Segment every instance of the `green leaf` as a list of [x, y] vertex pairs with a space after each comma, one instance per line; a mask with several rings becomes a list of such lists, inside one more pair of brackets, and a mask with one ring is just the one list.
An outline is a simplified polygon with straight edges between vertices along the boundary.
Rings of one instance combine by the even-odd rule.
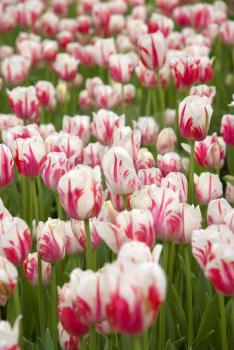
[[50, 336], [50, 331], [47, 327], [45, 334], [44, 341], [44, 348], [47, 350], [53, 350], [54, 348], [52, 343], [51, 334]]
[[171, 286], [171, 301], [170, 305], [173, 313], [176, 317], [180, 325], [184, 335], [185, 333], [186, 335], [187, 327], [187, 323], [185, 313], [181, 302], [181, 298], [180, 298], [174, 285], [173, 283]]
[[[198, 349], [198, 350], [202, 349], [206, 349], [208, 348], [208, 344], [211, 340], [211, 339], [214, 335], [215, 334], [215, 330], [213, 329], [211, 330], [195, 344], [193, 347], [194, 350]], [[218, 347], [217, 348], [218, 350]]]
[[172, 342], [170, 338], [167, 342], [165, 347], [164, 350], [177, 350], [178, 349]]
[[131, 350], [130, 338], [126, 336], [122, 335], [121, 337], [122, 349], [125, 350]]
[[231, 183], [229, 184], [234, 185], [234, 176], [230, 175], [225, 175], [223, 178], [223, 180], [227, 183]]

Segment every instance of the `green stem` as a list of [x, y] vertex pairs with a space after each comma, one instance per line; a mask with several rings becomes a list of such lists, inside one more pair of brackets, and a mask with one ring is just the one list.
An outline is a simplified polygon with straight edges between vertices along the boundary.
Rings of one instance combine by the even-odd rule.
[[[161, 306], [160, 310], [159, 319], [159, 350], [163, 350], [165, 346], [166, 325], [166, 305], [164, 302]], [[169, 244], [168, 242], [164, 242], [163, 246], [162, 259], [162, 266], [165, 272], [167, 274], [169, 255]]]
[[148, 330], [146, 330], [143, 335], [143, 348], [144, 350], [148, 350], [149, 349], [148, 334]]
[[188, 331], [187, 338], [188, 346], [188, 350], [192, 349], [193, 339], [193, 313], [192, 292], [192, 274], [189, 257], [189, 247], [185, 245], [184, 250], [184, 255], [185, 269], [186, 289], [186, 304], [187, 316], [188, 328], [187, 326]]
[[152, 94], [152, 90], [153, 89], [149, 88], [147, 90], [147, 96], [146, 105], [145, 114], [146, 116], [150, 116], [151, 112], [151, 108]]
[[135, 350], [142, 350], [142, 346], [140, 340], [141, 339], [137, 336], [133, 337], [133, 339], [132, 343], [133, 343], [132, 349]]
[[42, 274], [42, 264], [40, 256], [38, 254], [38, 289], [39, 295], [38, 299], [39, 313], [40, 329], [42, 338], [44, 336], [45, 328], [45, 314], [43, 298], [43, 293]]
[[189, 178], [189, 195], [188, 202], [191, 204], [193, 204], [194, 200], [194, 142], [192, 139], [190, 143], [191, 148], [190, 155], [190, 161]]
[[36, 188], [36, 180], [35, 178], [31, 178], [30, 180], [31, 186], [31, 193], [33, 201], [34, 217], [37, 224], [39, 221], [39, 210], [37, 197]]
[[126, 110], [124, 94], [124, 84], [121, 84], [121, 101], [122, 113], [125, 114]]
[[96, 266], [94, 253], [92, 248], [91, 235], [90, 231], [89, 220], [85, 220], [85, 224], [86, 242], [86, 269], [90, 269], [95, 270], [95, 268]]
[[62, 220], [63, 220], [64, 216], [63, 215], [63, 211], [60, 201], [58, 193], [56, 191], [55, 196], [57, 210], [57, 214], [59, 219]]
[[227, 331], [226, 318], [225, 305], [224, 300], [224, 296], [220, 294], [218, 294], [219, 299], [219, 303], [220, 319], [221, 332], [222, 350], [228, 350], [227, 339]]
[[171, 242], [170, 245], [169, 259], [168, 276], [168, 281], [169, 287], [172, 282], [174, 269], [174, 265], [175, 251], [175, 242]]
[[157, 73], [157, 77], [158, 89], [157, 87], [158, 93], [158, 101], [159, 105], [160, 119], [160, 124], [161, 128], [164, 128], [166, 126], [165, 115], [165, 107], [164, 92], [162, 86], [160, 76], [158, 71]]
[[43, 191], [42, 187], [41, 178], [38, 176], [36, 179], [37, 186], [39, 198], [39, 208], [40, 218], [43, 222], [44, 218], [44, 210], [43, 195]]
[[96, 349], [96, 335], [95, 328], [93, 327], [91, 327], [89, 334], [89, 349], [91, 350]]
[[[19, 287], [17, 283], [14, 289], [13, 296], [14, 314], [14, 321], [16, 320], [19, 315], [21, 315], [21, 308], [19, 294]], [[23, 338], [22, 340], [23, 333], [22, 326], [22, 322], [20, 322], [19, 333], [19, 339], [20, 349], [23, 349]]]
[[27, 212], [27, 194], [26, 185], [27, 187], [26, 182], [26, 177], [22, 176], [21, 177], [21, 187], [22, 203], [22, 216], [25, 221], [28, 221]]
[[53, 265], [52, 268], [51, 290], [51, 334], [53, 345], [54, 345], [54, 349], [57, 349], [57, 341], [58, 337], [57, 330], [57, 323], [58, 325], [57, 318], [57, 293], [56, 274], [56, 265]]

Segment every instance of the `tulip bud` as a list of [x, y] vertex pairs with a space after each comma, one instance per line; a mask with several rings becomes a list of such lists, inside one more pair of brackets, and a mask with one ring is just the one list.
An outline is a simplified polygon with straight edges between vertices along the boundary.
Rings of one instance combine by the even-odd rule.
[[81, 91], [80, 92], [79, 97], [79, 101], [78, 101], [80, 108], [85, 110], [90, 109], [91, 109], [93, 105], [93, 101], [89, 94], [87, 90], [83, 90]]
[[[34, 286], [38, 286], [39, 281], [38, 276], [38, 255], [36, 252], [28, 255], [27, 259], [24, 261], [23, 265], [25, 278], [26, 278], [28, 282]], [[47, 262], [43, 261], [41, 261], [42, 277], [42, 281], [43, 285], [47, 285], [50, 281], [51, 277], [51, 264]]]
[[158, 126], [154, 119], [151, 117], [139, 117], [138, 121], [136, 122], [134, 121], [133, 123], [134, 129], [138, 129], [141, 133], [141, 141], [143, 145], [147, 145], [154, 144], [157, 138], [158, 130]]
[[133, 130], [129, 127], [120, 127], [115, 129], [113, 133], [112, 146], [124, 148], [129, 154], [133, 160], [134, 163], [136, 161], [138, 152], [140, 148], [141, 140], [141, 132], [138, 130]]
[[13, 217], [7, 216], [1, 221], [0, 234], [0, 255], [5, 256], [9, 261], [15, 265], [22, 264], [25, 259], [26, 259], [28, 254], [31, 247], [31, 234], [29, 229], [26, 223], [21, 219], [17, 217]]
[[186, 138], [191, 139], [198, 141], [203, 140], [207, 136], [209, 129], [210, 122], [213, 110], [207, 97], [192, 96], [188, 96], [180, 103], [179, 108], [179, 130], [181, 135]]
[[80, 220], [84, 220], [96, 216], [99, 212], [102, 206], [103, 198], [103, 193], [101, 179], [101, 175], [100, 168], [96, 167], [93, 169], [87, 166], [83, 165], [79, 165], [75, 168], [62, 176], [58, 184], [58, 192], [62, 206], [67, 214], [71, 217]]
[[[167, 108], [165, 111], [165, 115], [166, 123], [167, 126], [173, 126], [175, 124], [176, 120], [176, 110]], [[163, 131], [165, 129], [164, 127]]]
[[151, 251], [149, 247], [149, 246], [142, 242], [138, 241], [132, 241], [130, 242], [124, 243], [120, 249], [118, 255], [118, 261], [127, 261], [136, 264], [140, 264], [145, 262], [149, 262], [153, 261], [153, 259]]
[[221, 121], [221, 125], [220, 132], [224, 140], [224, 141], [227, 145], [234, 146], [234, 115], [228, 114], [225, 115], [224, 114]]
[[36, 95], [39, 102], [41, 106], [42, 106], [49, 109], [50, 110], [54, 110], [56, 106], [56, 100], [55, 98], [56, 92], [53, 84], [48, 81], [38, 81], [35, 87], [36, 87]]
[[70, 96], [69, 97], [68, 87], [67, 83], [63, 81], [59, 81], [56, 87], [56, 96], [59, 102], [61, 103], [65, 103], [69, 100]]
[[93, 113], [93, 116], [92, 131], [94, 135], [97, 139], [100, 142], [105, 145], [110, 145], [112, 142], [113, 134], [115, 129], [119, 128], [120, 126], [124, 126], [125, 121], [125, 117], [116, 115], [114, 112], [102, 109], [100, 109], [97, 113]]
[[6, 83], [12, 85], [16, 85], [21, 83], [26, 79], [28, 75], [30, 70], [31, 64], [30, 60], [27, 59], [20, 55], [12, 55], [12, 56], [4, 58], [1, 63], [1, 73]]
[[204, 84], [202, 85], [192, 86], [190, 90], [190, 95], [196, 95], [201, 97], [205, 96], [210, 99], [210, 103], [212, 103], [216, 94], [216, 87], [214, 86], [209, 86]]
[[1, 285], [0, 292], [0, 306], [5, 306], [9, 298], [12, 294], [16, 284], [17, 284], [18, 280], [18, 275], [16, 267], [8, 260], [4, 257], [0, 255], [0, 287]]
[[0, 189], [1, 189], [10, 185], [14, 179], [14, 163], [11, 151], [10, 150], [6, 145], [2, 144], [0, 144], [0, 170], [1, 168], [0, 177]]
[[95, 44], [94, 47], [94, 52], [96, 63], [100, 66], [105, 66], [107, 67], [109, 62], [109, 58], [111, 55], [116, 53], [116, 49], [114, 39], [112, 38], [109, 38], [105, 39], [98, 39]]
[[131, 62], [129, 58], [126, 54], [112, 54], [109, 58], [108, 66], [112, 79], [119, 82], [124, 83], [128, 82], [131, 78], [132, 68]]
[[141, 169], [143, 169], [155, 167], [155, 160], [152, 153], [146, 148], [140, 148], [137, 154], [136, 164], [136, 168], [138, 172]]
[[212, 200], [221, 198], [223, 191], [222, 184], [218, 176], [218, 175], [213, 174], [208, 172], [204, 172], [198, 177], [197, 175], [194, 180], [195, 184], [195, 186], [196, 196], [199, 203], [199, 204], [206, 205]]
[[166, 57], [167, 50], [167, 46], [166, 41], [162, 33], [160, 32], [159, 32], [151, 34], [147, 34], [140, 36], [138, 43], [138, 45], [140, 53], [140, 57], [142, 62], [145, 66], [147, 68], [153, 70], [161, 68], [164, 65]]
[[162, 179], [162, 174], [160, 170], [160, 169], [153, 167], [150, 168], [146, 169], [140, 169], [138, 172], [138, 179], [141, 186], [142, 187], [148, 185], [155, 184], [160, 187]]
[[82, 141], [84, 145], [88, 144], [89, 143], [90, 135], [90, 118], [89, 116], [81, 115], [77, 115], [73, 117], [72, 117], [65, 115], [63, 118], [63, 123], [62, 130], [67, 133], [73, 135], [78, 136]]
[[156, 145], [157, 151], [160, 154], [165, 154], [169, 152], [173, 152], [174, 151], [177, 140], [176, 135], [173, 129], [171, 128], [163, 128], [160, 132], [158, 136]]
[[215, 168], [220, 168], [223, 166], [225, 158], [226, 152], [226, 146], [224, 142], [222, 137], [218, 137], [215, 133], [211, 136], [207, 136], [203, 141], [196, 141], [194, 150], [195, 152], [195, 159], [198, 163], [201, 166], [214, 169]]
[[58, 52], [58, 45], [57, 41], [46, 39], [41, 43], [41, 53], [42, 57], [45, 61], [52, 62], [54, 61], [56, 56]]
[[98, 108], [109, 109], [110, 109], [117, 105], [118, 99], [117, 93], [116, 92], [112, 86], [108, 85], [98, 85], [100, 86], [96, 86], [94, 90], [94, 96], [95, 102]]
[[66, 53], [59, 53], [56, 57], [54, 62], [53, 64], [53, 68], [58, 75], [60, 79], [67, 81], [70, 81], [74, 79], [77, 73], [78, 62], [75, 58], [70, 55]]
[[175, 192], [178, 192], [179, 194], [179, 198], [180, 202], [185, 203], [186, 203], [187, 199], [188, 191], [188, 184], [186, 176], [182, 173], [178, 172], [171, 172], [162, 179], [161, 183], [161, 187], [168, 188], [169, 188]]
[[227, 201], [231, 204], [233, 204], [234, 202], [234, 186], [232, 184], [228, 183], [226, 185], [225, 193], [225, 197]]
[[53, 219], [49, 218], [42, 226], [40, 230], [39, 234], [37, 238], [37, 245], [38, 253], [43, 260], [48, 263], [55, 263], [63, 259], [65, 255], [65, 223], [58, 219]]
[[35, 87], [31, 86], [27, 87], [17, 87], [10, 91], [7, 91], [10, 106], [12, 110], [16, 115], [18, 117], [22, 119], [31, 119], [31, 120], [35, 119], [38, 115], [39, 111], [39, 103], [36, 95], [36, 91]]
[[160, 155], [160, 153], [157, 157], [158, 166], [161, 171], [163, 176], [165, 176], [171, 172], [181, 172], [182, 168], [181, 158], [178, 153], [173, 152], [169, 152], [164, 155]]
[[228, 20], [224, 22], [223, 22], [221, 26], [220, 27], [220, 36], [222, 41], [227, 44], [232, 45], [234, 44], [234, 21]]

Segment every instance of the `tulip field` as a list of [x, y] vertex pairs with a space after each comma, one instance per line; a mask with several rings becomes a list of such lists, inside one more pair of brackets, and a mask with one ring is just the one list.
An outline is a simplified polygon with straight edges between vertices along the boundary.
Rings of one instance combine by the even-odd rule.
[[0, 0], [0, 350], [234, 350], [234, 1], [137, 0]]

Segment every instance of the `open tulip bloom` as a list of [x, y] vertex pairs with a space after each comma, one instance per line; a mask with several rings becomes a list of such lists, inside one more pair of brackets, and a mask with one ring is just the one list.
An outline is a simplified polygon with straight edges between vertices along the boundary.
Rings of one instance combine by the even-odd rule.
[[129, 0], [23, 0], [0, 0], [0, 350], [101, 350], [105, 349], [134, 350], [234, 350], [234, 58], [234, 8], [231, 1]]

